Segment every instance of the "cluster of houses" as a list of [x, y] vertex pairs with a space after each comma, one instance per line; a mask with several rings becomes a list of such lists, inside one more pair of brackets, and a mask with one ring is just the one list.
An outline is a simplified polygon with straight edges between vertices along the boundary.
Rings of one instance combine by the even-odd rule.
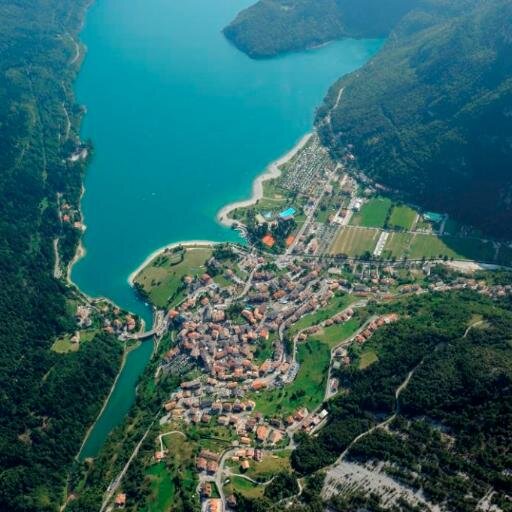
[[96, 327], [102, 327], [104, 331], [109, 334], [113, 334], [121, 337], [127, 333], [136, 331], [140, 324], [137, 318], [105, 300], [98, 300], [85, 304], [78, 304], [76, 309], [75, 316], [78, 330], [71, 339], [72, 342], [80, 343], [80, 331], [90, 329]]
[[[243, 472], [262, 460], [265, 450], [286, 446], [293, 431], [300, 428], [311, 434], [327, 420], [328, 412], [323, 409], [311, 412], [302, 407], [284, 419], [266, 419], [255, 410], [258, 393], [268, 388], [280, 387], [293, 380], [298, 372], [298, 364], [285, 352], [281, 334], [307, 314], [326, 306], [336, 293], [349, 291], [357, 296], [385, 298], [405, 294], [458, 289], [471, 289], [492, 297], [502, 297], [512, 293], [512, 285], [488, 286], [485, 281], [461, 276], [447, 282], [430, 278], [430, 265], [417, 265], [411, 270], [417, 280], [404, 283], [397, 268], [390, 266], [379, 269], [351, 263], [351, 276], [329, 267], [329, 262], [315, 262], [308, 260], [288, 262], [285, 269], [270, 268], [262, 258], [247, 258], [251, 279], [241, 292], [233, 272], [225, 270], [225, 277], [232, 281], [233, 286], [220, 288], [207, 273], [197, 277], [184, 277], [188, 298], [178, 307], [167, 312], [167, 322], [177, 333], [175, 346], [163, 358], [162, 369], [172, 361], [193, 360], [205, 370], [200, 378], [183, 382], [164, 404], [167, 420], [194, 424], [215, 425], [232, 429], [232, 452], [229, 460]], [[222, 500], [213, 497], [213, 478], [220, 471], [221, 454], [203, 449], [196, 458], [195, 465], [201, 481], [200, 492], [207, 510], [222, 510]], [[380, 328], [398, 320], [397, 314], [387, 314], [372, 320], [352, 340], [362, 345]], [[114, 318], [105, 328], [132, 330], [136, 327], [134, 318], [113, 309]], [[347, 322], [354, 316], [354, 310], [350, 307], [322, 322], [321, 327]], [[334, 351], [334, 365], [349, 365], [351, 360], [345, 347]], [[93, 314], [86, 308], [77, 310], [77, 319], [85, 326]], [[297, 338], [301, 342], [318, 330], [318, 325], [300, 332]], [[333, 393], [337, 392], [338, 381], [331, 378], [329, 385]], [[266, 347], [267, 359], [256, 357], [262, 346]], [[154, 460], [162, 460], [166, 454], [156, 451]], [[237, 503], [233, 495], [226, 500], [232, 506]], [[120, 493], [118, 507], [125, 496]]]
[[370, 323], [363, 331], [356, 335], [354, 339], [358, 344], [362, 344], [368, 340], [373, 334], [379, 328], [394, 322], [398, 321], [399, 318], [397, 314], [389, 314], [380, 317]]
[[311, 195], [312, 191], [318, 187], [321, 176], [326, 168], [328, 169], [334, 167], [333, 163], [328, 154], [321, 145], [318, 136], [314, 135], [310, 141], [291, 162], [282, 177], [280, 185], [284, 188], [294, 192], [299, 192], [306, 195]]
[[81, 219], [81, 215], [79, 210], [66, 202], [62, 202], [59, 209], [59, 213], [62, 224], [67, 224], [79, 230], [83, 230], [84, 226]]
[[[188, 282], [194, 291], [181, 306], [168, 312], [168, 321], [178, 333], [176, 346], [166, 354], [165, 360], [170, 361], [182, 354], [198, 362], [206, 371], [206, 377], [193, 382], [184, 383], [165, 405], [166, 410], [172, 418], [185, 420], [192, 423], [207, 422], [215, 415], [220, 425], [238, 425], [237, 415], [253, 411], [254, 402], [244, 399], [246, 395], [287, 382], [290, 374], [296, 374], [296, 369], [285, 352], [278, 331], [294, 323], [306, 314], [327, 304], [340, 284], [324, 283], [315, 264], [305, 263], [301, 266], [292, 265], [287, 275], [281, 276], [269, 270], [255, 270], [243, 302], [238, 303], [232, 289], [221, 289], [206, 275], [201, 276], [199, 288], [194, 285], [194, 280]], [[254, 356], [261, 346], [268, 346], [272, 355], [263, 361]], [[234, 312], [233, 307], [236, 303], [240, 307]]]

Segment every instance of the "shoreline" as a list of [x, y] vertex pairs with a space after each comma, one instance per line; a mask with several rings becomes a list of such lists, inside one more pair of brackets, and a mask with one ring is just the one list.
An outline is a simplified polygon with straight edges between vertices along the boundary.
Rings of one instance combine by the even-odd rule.
[[[265, 170], [254, 179], [252, 183], [252, 192], [250, 198], [229, 203], [220, 209], [216, 216], [216, 220], [222, 225], [226, 227], [231, 228], [236, 221], [229, 218], [229, 214], [238, 208], [251, 206], [263, 197], [263, 185], [266, 181], [277, 178], [281, 175], [281, 167], [294, 158], [306, 145], [314, 135], [315, 131], [310, 131], [302, 136], [292, 149], [268, 165]], [[191, 247], [198, 247], [213, 246], [220, 243], [225, 243], [218, 241], [194, 240], [184, 241], [174, 242], [155, 250], [147, 256], [144, 260], [129, 276], [127, 280], [130, 286], [134, 288], [134, 282], [137, 275], [157, 257], [167, 250], [172, 249], [178, 246]]]
[[125, 345], [119, 369], [109, 391], [108, 395], [104, 400], [101, 409], [96, 416], [94, 422], [90, 426], [87, 431], [83, 439], [82, 443], [78, 452], [75, 458], [78, 462], [81, 462], [80, 457], [81, 453], [91, 434], [97, 423], [105, 410], [112, 395], [121, 375], [127, 359], [128, 354], [134, 349], [132, 348], [127, 349]]
[[281, 175], [281, 167], [290, 161], [298, 152], [304, 148], [314, 134], [314, 130], [305, 134], [293, 148], [285, 154], [273, 162], [268, 165], [266, 169], [253, 180], [251, 195], [249, 199], [235, 201], [226, 205], [219, 210], [216, 216], [217, 221], [222, 225], [226, 227], [230, 228], [238, 222], [228, 216], [237, 208], [245, 208], [253, 205], [263, 198], [263, 184], [267, 181], [277, 178]]
[[166, 251], [172, 249], [176, 247], [181, 246], [189, 248], [200, 247], [213, 246], [220, 243], [225, 243], [223, 242], [219, 242], [203, 240], [192, 240], [190, 241], [186, 241], [174, 242], [158, 249], [154, 251], [149, 255], [145, 259], [129, 276], [127, 280], [130, 286], [134, 288], [134, 282], [137, 275], [152, 261], [157, 257]]

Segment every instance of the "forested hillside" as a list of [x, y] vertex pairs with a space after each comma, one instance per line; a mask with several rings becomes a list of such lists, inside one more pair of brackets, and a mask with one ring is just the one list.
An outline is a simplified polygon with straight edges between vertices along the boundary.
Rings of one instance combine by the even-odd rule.
[[241, 13], [225, 30], [226, 36], [251, 57], [273, 56], [285, 51], [297, 50], [342, 37], [389, 37], [382, 49], [366, 66], [336, 84], [319, 110], [317, 121], [323, 141], [339, 159], [352, 153], [356, 158], [354, 166], [379, 182], [400, 191], [406, 198], [427, 208], [446, 211], [466, 223], [474, 225], [491, 234], [508, 238], [512, 237], [512, 116], [510, 110], [512, 95], [512, 62], [510, 58], [512, 41], [512, 3], [508, 0], [429, 0], [410, 2], [393, 2], [362, 1], [263, 0]]
[[[508, 0], [495, 0], [479, 3], [478, 7], [460, 16], [443, 21], [420, 14], [411, 15], [400, 24], [380, 54], [361, 70], [338, 83], [330, 93], [326, 105], [321, 109], [318, 121], [323, 139], [340, 158], [350, 151], [357, 157], [356, 166], [377, 181], [405, 192], [409, 198], [429, 208], [445, 211], [492, 234], [509, 238], [512, 234], [512, 110], [512, 2]], [[340, 87], [343, 92], [335, 109]]]
[[69, 156], [77, 147], [76, 133], [80, 112], [74, 105], [71, 86], [79, 64], [75, 42], [88, 0], [46, 0], [16, 1], [0, 0], [0, 399], [0, 511], [57, 511], [63, 498], [67, 471], [88, 426], [94, 419], [111, 384], [120, 362], [121, 348], [111, 336], [99, 336], [76, 353], [61, 355], [50, 350], [55, 335], [75, 329], [74, 311], [70, 304], [70, 289], [53, 277], [55, 258], [52, 241], [58, 238], [63, 267], [74, 252], [80, 232], [71, 226], [64, 228], [59, 218], [57, 205], [59, 196], [74, 207], [78, 205], [84, 162], [70, 162]]
[[385, 37], [401, 18], [412, 9], [423, 4], [427, 0], [261, 0], [253, 6], [241, 12], [237, 17], [223, 32], [238, 47], [253, 58], [270, 57], [284, 52], [298, 50], [315, 46], [343, 37], [363, 37], [372, 38]]

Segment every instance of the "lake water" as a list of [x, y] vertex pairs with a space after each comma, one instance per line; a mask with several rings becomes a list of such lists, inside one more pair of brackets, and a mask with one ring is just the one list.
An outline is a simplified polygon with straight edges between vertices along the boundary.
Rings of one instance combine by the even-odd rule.
[[[150, 311], [137, 298], [127, 283], [128, 275], [154, 250], [175, 241], [196, 239], [222, 241], [238, 239], [235, 233], [220, 226], [216, 221], [216, 213], [225, 203], [250, 196], [253, 178], [272, 161], [288, 150], [311, 128], [315, 109], [321, 102], [328, 88], [338, 77], [359, 67], [380, 48], [381, 40], [345, 40], [315, 50], [262, 61], [251, 60], [226, 41], [220, 30], [241, 10], [254, 0], [99, 0], [91, 7], [81, 38], [89, 50], [75, 88], [78, 100], [88, 108], [82, 129], [82, 139], [92, 139], [95, 151], [85, 182], [86, 191], [82, 204], [87, 230], [83, 241], [88, 254], [73, 268], [72, 279], [87, 293], [94, 296], [106, 296], [150, 321]], [[120, 423], [133, 402], [136, 382], [151, 354], [151, 344], [147, 343], [130, 355], [109, 403], [82, 451], [82, 457], [95, 455], [112, 428]]]

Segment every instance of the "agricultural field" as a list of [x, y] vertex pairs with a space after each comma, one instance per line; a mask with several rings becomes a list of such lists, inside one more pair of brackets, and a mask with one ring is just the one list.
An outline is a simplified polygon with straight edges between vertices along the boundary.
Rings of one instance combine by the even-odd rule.
[[417, 216], [417, 212], [408, 206], [403, 205], [393, 207], [388, 223], [388, 227], [391, 229], [396, 229], [400, 230], [409, 231], [412, 227], [415, 221]]
[[337, 235], [329, 252], [334, 255], [340, 254], [344, 254], [350, 257], [359, 257], [368, 252], [372, 254], [379, 239], [381, 231], [376, 229], [365, 229], [349, 226], [341, 229]]
[[300, 368], [296, 378], [292, 383], [282, 388], [263, 391], [253, 396], [256, 403], [256, 410], [267, 416], [286, 416], [304, 406], [312, 410], [322, 403], [324, 396], [328, 368], [330, 363], [330, 349], [326, 344], [315, 341], [299, 344], [297, 357], [300, 364]]
[[206, 272], [205, 263], [212, 255], [212, 248], [207, 246], [188, 247], [184, 251], [159, 255], [135, 277], [135, 284], [141, 287], [155, 306], [160, 307], [165, 307], [174, 305], [180, 302], [184, 297], [180, 289], [183, 277], [187, 275], [193, 276], [202, 274]]
[[430, 258], [442, 258], [467, 259], [492, 262], [494, 260], [495, 250], [492, 243], [483, 241], [476, 239], [448, 237], [438, 237], [434, 235], [425, 235], [415, 234], [411, 242], [409, 258], [413, 259]]
[[392, 204], [392, 200], [384, 197], [377, 197], [371, 199], [362, 206], [361, 210], [352, 216], [351, 224], [355, 226], [367, 227], [382, 228], [385, 226]]
[[[386, 243], [383, 253], [383, 257], [388, 258], [393, 257], [399, 259], [405, 257], [412, 259], [451, 258], [463, 260], [465, 259], [490, 262], [494, 261], [496, 250], [491, 242], [484, 241], [472, 238], [462, 238], [447, 236], [439, 237], [435, 235], [423, 234], [418, 233], [414, 234], [408, 233], [391, 233]], [[509, 259], [505, 248], [503, 252], [504, 256], [503, 261]]]
[[409, 254], [409, 250], [410, 246], [412, 240], [415, 235], [409, 233], [405, 233], [393, 232], [389, 236], [386, 242], [382, 255], [385, 258], [391, 258], [393, 257], [398, 259], [404, 256]]

